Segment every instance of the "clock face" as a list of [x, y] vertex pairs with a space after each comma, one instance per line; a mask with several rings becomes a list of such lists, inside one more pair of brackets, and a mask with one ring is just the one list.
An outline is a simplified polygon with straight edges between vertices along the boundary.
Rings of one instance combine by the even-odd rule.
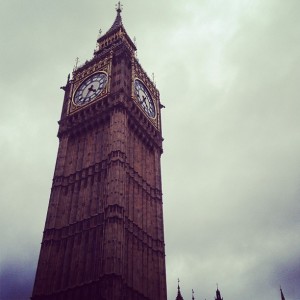
[[150, 94], [143, 82], [138, 79], [135, 79], [134, 86], [135, 84], [135, 92], [137, 99], [141, 105], [143, 109], [148, 116], [152, 118], [155, 118], [156, 114], [155, 106]]
[[73, 101], [74, 101], [74, 104], [79, 105], [79, 106], [84, 105], [90, 102], [96, 98], [103, 90], [107, 83], [108, 79], [108, 78], [107, 74], [103, 72], [99, 72], [99, 73], [94, 74], [85, 80], [78, 88], [75, 93]]

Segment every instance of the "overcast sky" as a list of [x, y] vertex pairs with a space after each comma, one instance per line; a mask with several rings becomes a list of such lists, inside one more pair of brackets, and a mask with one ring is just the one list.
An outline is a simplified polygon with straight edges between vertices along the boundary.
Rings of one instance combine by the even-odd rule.
[[[159, 1], [123, 0], [123, 23], [132, 40], [136, 36], [139, 60], [150, 77], [153, 72], [164, 105], [163, 118], [164, 153], [162, 159], [168, 300], [176, 299], [177, 277], [181, 279], [181, 290], [185, 300], [191, 299], [191, 289], [195, 289], [195, 300], [213, 299], [218, 282], [224, 300], [280, 300], [279, 288], [281, 284], [287, 300], [300, 300], [300, 45], [300, 0], [195, 0]], [[58, 144], [56, 137], [64, 91], [58, 89], [65, 84], [78, 56], [81, 64], [92, 57], [99, 29], [106, 32], [115, 20], [115, 2], [107, 0], [26, 0], [0, 0], [0, 87], [1, 93], [0, 126], [1, 178], [0, 241], [0, 300], [27, 300], [31, 293], [45, 220]]]

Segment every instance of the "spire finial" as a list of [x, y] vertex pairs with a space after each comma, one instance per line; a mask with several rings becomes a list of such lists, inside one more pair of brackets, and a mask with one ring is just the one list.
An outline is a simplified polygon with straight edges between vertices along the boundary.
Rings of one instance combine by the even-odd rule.
[[282, 290], [281, 286], [280, 285], [281, 298], [281, 300], [285, 300], [285, 297]]
[[180, 286], [179, 285], [180, 281], [178, 277], [178, 290], [176, 300], [184, 300], [181, 294], [180, 290]]
[[216, 296], [215, 300], [223, 300], [223, 297], [222, 299], [221, 294], [218, 287], [218, 283], [215, 285], [217, 285]]
[[123, 6], [120, 2], [120, 0], [116, 5], [116, 11], [119, 13], [121, 13]]
[[78, 66], [79, 59], [80, 58], [76, 57], [75, 62], [75, 67], [74, 65], [73, 71], [75, 71], [76, 70]]
[[192, 300], [196, 299], [194, 297], [194, 290], [192, 288]]

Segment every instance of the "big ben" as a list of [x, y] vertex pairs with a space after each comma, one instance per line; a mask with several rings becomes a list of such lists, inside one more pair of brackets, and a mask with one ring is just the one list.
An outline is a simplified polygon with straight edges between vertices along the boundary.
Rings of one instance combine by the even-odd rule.
[[97, 47], [92, 58], [83, 65], [75, 69], [63, 88], [65, 92], [58, 132], [59, 145], [49, 203], [33, 291], [32, 299], [63, 300], [166, 300], [166, 277], [161, 172], [160, 160], [162, 152], [161, 106], [159, 93], [155, 85], [144, 71], [136, 57], [136, 47], [126, 32], [121, 19], [121, 7], [120, 2], [117, 6], [117, 16], [111, 28], [97, 40]]

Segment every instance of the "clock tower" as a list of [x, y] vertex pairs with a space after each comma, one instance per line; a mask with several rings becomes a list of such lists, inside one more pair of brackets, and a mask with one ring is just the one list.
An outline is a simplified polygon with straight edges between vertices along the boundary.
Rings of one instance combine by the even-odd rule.
[[155, 85], [148, 77], [135, 56], [136, 48], [122, 24], [120, 2], [117, 7], [117, 16], [111, 28], [97, 40], [97, 47], [92, 58], [83, 65], [76, 68], [64, 88], [65, 93], [58, 133], [59, 145], [48, 210], [34, 285], [32, 299], [63, 300], [166, 300], [166, 278], [160, 157], [162, 153], [161, 108], [159, 93]]

